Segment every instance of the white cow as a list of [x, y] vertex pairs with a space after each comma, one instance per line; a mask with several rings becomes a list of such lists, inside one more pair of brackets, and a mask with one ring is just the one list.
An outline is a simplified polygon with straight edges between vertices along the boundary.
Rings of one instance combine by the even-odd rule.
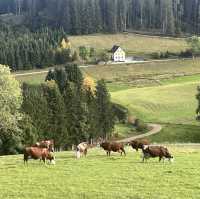
[[77, 159], [81, 158], [81, 156], [85, 155], [86, 156], [87, 155], [88, 143], [87, 142], [83, 142], [79, 144], [76, 148], [76, 157]]

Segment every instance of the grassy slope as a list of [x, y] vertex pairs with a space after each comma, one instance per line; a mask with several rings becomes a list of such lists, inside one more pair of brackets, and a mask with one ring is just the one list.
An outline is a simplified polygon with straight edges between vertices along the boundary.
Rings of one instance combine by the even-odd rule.
[[105, 152], [99, 149], [89, 151], [89, 157], [78, 160], [75, 159], [72, 152], [65, 152], [57, 154], [57, 164], [45, 166], [38, 161], [30, 161], [28, 166], [24, 166], [22, 160], [22, 156], [9, 156], [0, 158], [0, 167], [2, 171], [0, 177], [0, 189], [1, 191], [0, 198], [5, 199], [28, 199], [32, 198], [53, 199], [89, 199], [93, 198], [110, 199], [118, 198], [123, 199], [128, 199], [132, 198], [137, 199], [155, 198], [160, 199], [169, 199], [174, 198], [178, 199], [195, 198], [200, 194], [199, 178], [200, 172], [199, 168], [200, 154], [199, 150], [191, 148], [170, 148], [170, 150], [175, 157], [175, 161], [173, 164], [165, 163], [158, 163], [158, 159], [152, 159], [147, 163], [141, 163], [140, 153], [133, 152], [131, 148], [126, 157], [120, 157], [118, 153], [110, 157], [106, 157]]
[[200, 126], [192, 125], [183, 125], [169, 124], [166, 124], [162, 125], [163, 129], [157, 134], [150, 136], [149, 138], [152, 142], [159, 143], [200, 143]]
[[94, 47], [95, 49], [100, 50], [104, 49], [109, 50], [111, 49], [114, 44], [119, 45], [124, 49], [125, 49], [127, 53], [132, 54], [148, 54], [154, 52], [164, 52], [168, 50], [168, 51], [173, 52], [179, 52], [186, 49], [187, 45], [184, 39], [166, 38], [159, 37], [143, 36], [129, 33], [130, 34], [109, 34], [101, 35], [103, 34], [80, 36], [72, 36], [68, 38], [71, 42], [73, 48], [77, 48], [82, 45], [90, 47]]
[[161, 86], [154, 87], [140, 88], [129, 89], [112, 93], [112, 99], [116, 102], [125, 106], [129, 109], [132, 114], [146, 121], [155, 122], [164, 122], [177, 123], [194, 124], [196, 123], [195, 118], [195, 110], [197, 106], [197, 102], [195, 98], [196, 91], [196, 87], [200, 84], [200, 80], [198, 81], [190, 82], [173, 84]]

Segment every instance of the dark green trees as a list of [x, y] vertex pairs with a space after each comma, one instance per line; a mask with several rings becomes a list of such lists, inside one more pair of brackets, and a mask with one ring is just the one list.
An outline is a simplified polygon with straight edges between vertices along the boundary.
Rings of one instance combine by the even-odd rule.
[[98, 81], [95, 89], [93, 84], [94, 82], [89, 78], [84, 83], [84, 78], [79, 68], [76, 64], [69, 64], [64, 67], [56, 68], [54, 70], [50, 70], [46, 78], [46, 82], [40, 85], [23, 84], [23, 94], [24, 98], [23, 102], [22, 109], [26, 116], [24, 124], [22, 126], [25, 131], [23, 138], [23, 143], [31, 143], [35, 138], [40, 139], [54, 139], [57, 148], [68, 146], [72, 144], [77, 144], [82, 141], [88, 141], [99, 137], [110, 138], [114, 125], [114, 119], [113, 108], [107, 88], [104, 80]]
[[23, 15], [25, 20], [22, 21], [22, 25], [26, 25], [32, 30], [47, 26], [53, 28], [63, 28], [67, 34], [88, 34], [98, 32], [109, 32], [114, 33], [128, 30], [132, 30], [155, 31], [160, 33], [173, 35], [174, 34], [180, 34], [181, 32], [198, 33], [200, 32], [200, 2], [196, 0], [138, 0], [61, 0], [57, 1], [53, 0], [44, 1], [32, 0], [22, 0], [18, 1], [9, 0], [5, 1], [0, 1], [0, 14], [8, 13], [10, 12], [17, 15]]
[[110, 101], [110, 95], [106, 87], [105, 81], [103, 80], [101, 80], [97, 82], [96, 91], [96, 95], [97, 121], [97, 127], [99, 136], [103, 137], [104, 138], [109, 138], [114, 127], [114, 115], [112, 111], [112, 105]]
[[0, 63], [10, 66], [13, 70], [18, 70], [36, 68], [41, 68], [54, 65], [55, 64], [63, 64], [72, 61], [71, 55], [71, 51], [68, 49], [59, 49], [60, 44], [62, 40], [66, 35], [62, 29], [55, 31], [51, 30], [47, 28], [44, 28], [33, 33], [26, 29], [20, 28], [14, 28], [3, 24], [0, 28]]

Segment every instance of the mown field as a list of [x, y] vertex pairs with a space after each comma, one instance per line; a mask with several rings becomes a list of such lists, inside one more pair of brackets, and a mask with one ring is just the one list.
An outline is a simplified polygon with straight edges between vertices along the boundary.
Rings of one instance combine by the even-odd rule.
[[185, 147], [169, 147], [176, 160], [172, 163], [158, 163], [158, 159], [152, 159], [145, 163], [141, 163], [140, 153], [133, 152], [130, 148], [125, 150], [128, 152], [126, 157], [122, 157], [118, 154], [114, 154], [110, 157], [106, 157], [105, 152], [101, 149], [90, 150], [87, 158], [75, 160], [73, 152], [64, 152], [56, 154], [56, 165], [44, 165], [38, 161], [31, 160], [28, 166], [23, 166], [22, 155], [0, 157], [0, 167], [1, 171], [0, 180], [0, 198], [5, 199], [28, 199], [32, 198], [53, 199], [89, 199], [93, 198], [106, 199], [154, 199], [186, 199], [197, 198], [200, 193], [200, 189], [199, 178], [200, 172], [199, 168], [200, 154], [199, 148]]
[[[171, 79], [178, 76], [187, 75], [200, 74], [200, 66], [199, 68], [200, 59], [196, 59], [192, 60], [174, 60], [167, 62], [154, 62], [150, 63], [132, 64], [113, 65], [97, 66], [93, 66], [86, 68], [81, 68], [82, 72], [86, 75], [93, 77], [96, 81], [103, 78], [110, 83], [114, 83], [117, 82], [118, 84], [123, 83], [129, 83], [130, 86], [135, 85], [134, 80], [151, 80], [153, 81], [162, 79], [166, 79], [170, 78]], [[21, 82], [40, 83], [44, 81], [46, 73], [41, 73], [43, 74], [39, 74], [20, 76], [15, 77]], [[35, 72], [35, 70], [31, 71], [24, 71], [21, 73], [26, 73]], [[47, 70], [49, 69], [45, 69], [45, 71]]]
[[168, 51], [173, 52], [179, 52], [184, 50], [188, 47], [187, 44], [184, 39], [170, 38], [159, 37], [151, 36], [146, 36], [129, 33], [124, 33], [120, 34], [103, 34], [105, 35], [99, 34], [94, 35], [78, 36], [70, 36], [69, 39], [71, 43], [72, 47], [77, 49], [80, 46], [94, 47], [97, 50], [109, 50], [111, 49], [113, 45], [119, 45], [129, 54], [141, 55], [148, 54], [155, 52], [164, 52]]
[[177, 83], [168, 85], [152, 87], [139, 88], [135, 88], [114, 92], [112, 93], [112, 97], [113, 101], [123, 105], [127, 107], [132, 114], [146, 121], [151, 122], [155, 122], [183, 124], [193, 124], [197, 123], [195, 120], [195, 111], [197, 107], [197, 100], [194, 98], [197, 92], [196, 87], [200, 84], [200, 80], [198, 81], [194, 81], [182, 83]]
[[185, 75], [199, 74], [200, 72], [200, 59], [195, 59], [193, 60], [175, 60], [164, 62], [166, 61], [160, 62], [156, 62], [136, 64], [131, 64], [113, 65], [97, 66], [85, 68], [82, 68], [82, 71], [91, 76], [95, 79], [97, 80], [103, 78], [111, 82], [131, 82], [138, 79], [161, 79], [170, 78], [178, 76]]

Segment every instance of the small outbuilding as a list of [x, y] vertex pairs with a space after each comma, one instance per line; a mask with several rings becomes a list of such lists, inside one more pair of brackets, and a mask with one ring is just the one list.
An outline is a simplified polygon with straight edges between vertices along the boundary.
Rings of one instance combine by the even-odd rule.
[[125, 62], [126, 58], [126, 56], [125, 52], [120, 46], [114, 45], [112, 49], [111, 50], [112, 56], [112, 60], [115, 62]]

